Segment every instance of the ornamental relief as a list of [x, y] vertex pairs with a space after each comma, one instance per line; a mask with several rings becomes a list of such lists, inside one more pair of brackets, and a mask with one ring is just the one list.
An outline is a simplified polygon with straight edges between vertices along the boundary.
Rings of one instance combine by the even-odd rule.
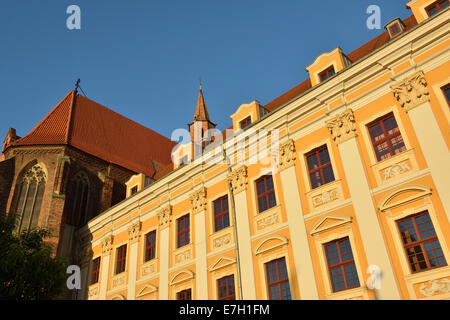
[[352, 110], [349, 109], [339, 114], [330, 120], [326, 121], [326, 125], [332, 136], [334, 141], [338, 144], [342, 143], [356, 136], [356, 131], [354, 115]]
[[180, 263], [190, 259], [191, 257], [191, 253], [189, 248], [188, 250], [187, 250], [175, 255], [175, 263]]
[[114, 277], [112, 283], [112, 288], [115, 288], [125, 284], [126, 280], [126, 275], [124, 272], [124, 274]]
[[129, 239], [131, 243], [138, 241], [141, 228], [141, 222], [139, 221], [135, 222], [128, 228]]
[[213, 247], [215, 248], [219, 248], [228, 244], [231, 242], [231, 234], [228, 234], [226, 235], [213, 240]]
[[296, 155], [295, 149], [295, 145], [293, 140], [290, 140], [280, 145], [279, 156], [279, 169], [282, 170], [286, 169], [294, 165], [295, 165]]
[[159, 211], [157, 214], [160, 228], [163, 229], [169, 226], [171, 218], [172, 213], [172, 209], [170, 205], [159, 210]]
[[391, 88], [395, 97], [403, 108], [408, 111], [424, 103], [429, 101], [429, 92], [427, 86], [427, 82], [424, 76], [424, 71], [420, 71], [412, 76], [390, 87]]
[[263, 218], [256, 221], [257, 229], [260, 230], [264, 229], [268, 227], [278, 223], [279, 221], [279, 216], [278, 212], [273, 213]]
[[141, 276], [143, 277], [153, 273], [157, 270], [156, 269], [155, 263], [151, 263], [153, 264], [144, 265], [142, 266], [141, 271]]
[[193, 214], [206, 210], [207, 201], [206, 198], [206, 188], [201, 188], [201, 189], [194, 192], [190, 195], [190, 200], [193, 210]]
[[242, 166], [239, 168], [234, 170], [230, 173], [228, 175], [228, 180], [232, 187], [233, 193], [236, 194], [246, 190], [248, 182], [247, 179], [247, 168], [246, 166]]
[[328, 190], [318, 195], [314, 196], [311, 198], [312, 204], [314, 208], [327, 204], [335, 200], [339, 199], [339, 193], [336, 187], [335, 189]]
[[425, 297], [432, 297], [432, 296], [441, 294], [448, 293], [450, 292], [450, 278], [448, 277], [446, 278], [438, 279], [427, 281], [421, 284], [418, 288], [421, 295]]
[[398, 163], [386, 168], [382, 171], [383, 180], [385, 181], [393, 178], [400, 175], [412, 170], [407, 160], [402, 162]]
[[99, 287], [100, 286], [96, 285], [94, 286], [90, 288], [89, 287], [88, 294], [88, 298], [91, 298], [98, 295], [99, 291]]

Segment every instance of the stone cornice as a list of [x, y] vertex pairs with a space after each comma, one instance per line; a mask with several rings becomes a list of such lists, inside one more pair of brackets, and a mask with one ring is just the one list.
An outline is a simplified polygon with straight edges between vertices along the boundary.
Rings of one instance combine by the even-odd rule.
[[390, 87], [391, 88], [395, 97], [403, 108], [407, 112], [420, 105], [426, 102], [429, 102], [430, 98], [426, 80], [423, 71], [420, 71], [415, 74], [401, 81]]

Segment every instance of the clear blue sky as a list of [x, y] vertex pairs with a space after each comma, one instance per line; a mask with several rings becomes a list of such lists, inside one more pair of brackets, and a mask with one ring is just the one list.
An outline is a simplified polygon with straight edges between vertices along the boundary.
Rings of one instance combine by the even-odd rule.
[[[320, 54], [340, 46], [347, 54], [379, 34], [384, 30], [368, 30], [366, 8], [372, 4], [380, 5], [382, 12], [382, 26], [394, 17], [406, 18], [411, 15], [405, 0], [325, 0], [317, 1], [295, 0], [190, 0], [47, 0], [43, 1], [1, 0], [0, 5], [0, 144], [10, 126], [16, 128], [19, 136], [24, 136], [73, 88], [77, 77], [82, 79], [81, 85], [88, 97], [168, 137], [175, 128], [184, 128], [192, 119], [198, 93], [198, 78], [202, 78], [206, 103], [212, 120], [222, 130], [231, 125], [230, 115], [243, 103], [256, 99], [266, 104], [307, 78], [306, 68]], [[81, 30], [70, 31], [66, 27], [66, 9], [71, 3], [81, 7]]]

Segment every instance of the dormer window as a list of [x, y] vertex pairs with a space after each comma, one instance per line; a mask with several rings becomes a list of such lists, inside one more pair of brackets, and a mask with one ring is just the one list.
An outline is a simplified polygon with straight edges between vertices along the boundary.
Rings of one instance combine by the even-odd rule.
[[448, 0], [441, 0], [437, 1], [425, 9], [430, 18], [431, 17], [443, 10], [447, 8], [450, 4], [450, 1]]
[[246, 118], [240, 122], [240, 128], [243, 129], [244, 129], [251, 124], [251, 117], [248, 117]]
[[135, 187], [131, 188], [130, 195], [133, 195], [137, 193], [138, 191], [138, 186], [133, 186]]
[[396, 18], [392, 20], [385, 25], [385, 28], [388, 32], [391, 39], [397, 36], [402, 33], [405, 29], [405, 25], [404, 24], [400, 18]]
[[334, 66], [332, 66], [327, 69], [319, 74], [320, 80], [322, 82], [326, 80], [335, 75], [335, 73]]

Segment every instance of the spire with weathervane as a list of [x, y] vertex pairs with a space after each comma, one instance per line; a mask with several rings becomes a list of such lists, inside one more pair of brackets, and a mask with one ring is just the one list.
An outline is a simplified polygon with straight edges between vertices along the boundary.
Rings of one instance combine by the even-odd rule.
[[190, 133], [192, 142], [196, 142], [200, 143], [205, 141], [209, 141], [211, 137], [211, 133], [207, 130], [215, 129], [216, 124], [212, 123], [209, 116], [204, 97], [202, 90], [202, 85], [200, 80], [200, 87], [197, 102], [197, 104], [193, 118], [193, 122], [189, 126]]

